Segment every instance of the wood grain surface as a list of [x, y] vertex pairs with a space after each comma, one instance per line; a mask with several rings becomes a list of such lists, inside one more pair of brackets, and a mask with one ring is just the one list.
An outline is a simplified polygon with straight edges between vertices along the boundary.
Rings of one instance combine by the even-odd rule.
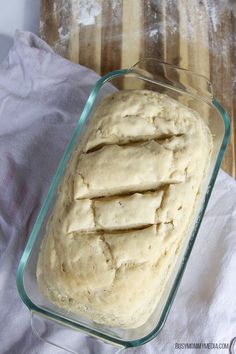
[[41, 16], [40, 29], [41, 37], [52, 46], [55, 51], [64, 57], [93, 69], [101, 75], [116, 69], [128, 67], [144, 57], [153, 57], [192, 70], [209, 78], [213, 85], [214, 96], [218, 99], [230, 115], [231, 121], [231, 138], [221, 167], [228, 173], [236, 179], [236, 124], [235, 120], [236, 108], [236, 2], [229, 0], [126, 0], [41, 0]]

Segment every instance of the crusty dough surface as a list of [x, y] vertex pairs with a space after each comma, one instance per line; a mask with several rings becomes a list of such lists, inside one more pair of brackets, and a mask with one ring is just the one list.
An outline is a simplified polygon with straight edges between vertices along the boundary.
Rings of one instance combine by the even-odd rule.
[[57, 202], [47, 227], [46, 235], [43, 241], [37, 265], [37, 278], [40, 289], [50, 301], [72, 312], [81, 314], [97, 322], [120, 327], [135, 328], [145, 323], [155, 308], [175, 263], [178, 251], [187, 233], [193, 214], [197, 198], [209, 161], [212, 144], [212, 139], [209, 130], [201, 117], [195, 112], [165, 95], [146, 90], [123, 90], [106, 97], [97, 108], [88, 128], [85, 141], [75, 150], [62, 183], [59, 189]]

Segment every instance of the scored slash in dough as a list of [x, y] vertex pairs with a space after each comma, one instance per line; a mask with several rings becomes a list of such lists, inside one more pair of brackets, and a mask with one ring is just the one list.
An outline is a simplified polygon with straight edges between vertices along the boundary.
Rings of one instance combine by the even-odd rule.
[[52, 214], [47, 226], [37, 265], [37, 280], [42, 293], [53, 303], [66, 310], [106, 325], [127, 328], [135, 328], [144, 324], [152, 314], [162, 295], [192, 221], [203, 180], [208, 168], [212, 146], [212, 137], [206, 124], [199, 114], [165, 95], [146, 90], [123, 90], [106, 97], [97, 108], [84, 135], [83, 139], [74, 152], [58, 192], [58, 197]]
[[[185, 177], [185, 173], [184, 169], [186, 166], [183, 160], [183, 169], [178, 171], [178, 175], [174, 174], [176, 170], [175, 165], [175, 161], [173, 157], [173, 151], [167, 149], [154, 140], [153, 141], [131, 146], [125, 146], [111, 145], [104, 147], [97, 151], [86, 154], [82, 154], [78, 162], [78, 174], [75, 179], [74, 186], [74, 192], [75, 198], [91, 198], [99, 196], [106, 196], [138, 191], [144, 191], [157, 188], [167, 183], [173, 183], [182, 182]], [[180, 158], [184, 159], [184, 154]]]
[[74, 202], [67, 211], [61, 218], [62, 227], [65, 234], [84, 231], [91, 231], [103, 229], [114, 230], [119, 229], [124, 229], [141, 227], [151, 225], [156, 223], [156, 216], [158, 208], [160, 207], [164, 191], [156, 191], [158, 192], [137, 193], [126, 196], [122, 196], [106, 198], [101, 198], [93, 200], [85, 199], [75, 200]]
[[167, 137], [186, 133], [194, 129], [194, 120], [198, 118], [194, 111], [189, 111], [189, 109], [165, 95], [161, 95], [151, 91], [146, 92], [142, 90], [138, 91], [136, 90], [134, 95], [129, 95], [129, 91], [121, 91], [107, 97], [103, 100], [97, 109], [94, 116], [94, 122], [89, 129], [88, 139], [84, 146], [84, 151], [87, 151], [103, 144], [116, 144]]

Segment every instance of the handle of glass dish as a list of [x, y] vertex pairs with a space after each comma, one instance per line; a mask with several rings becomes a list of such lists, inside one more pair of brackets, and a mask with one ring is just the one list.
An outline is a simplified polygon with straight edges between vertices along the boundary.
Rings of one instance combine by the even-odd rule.
[[[113, 344], [103, 342], [97, 338], [91, 337], [72, 328], [64, 325], [59, 322], [53, 320], [43, 316], [31, 310], [31, 326], [34, 333], [40, 340], [49, 344], [53, 345], [70, 353], [77, 354], [83, 354], [83, 349], [79, 348], [82, 342], [86, 340], [87, 343], [81, 345], [89, 345], [99, 347], [101, 348], [101, 353], [106, 352], [107, 347], [109, 347], [109, 353], [116, 354], [121, 353], [125, 348], [120, 346], [115, 348]], [[99, 353], [99, 349], [95, 351]]]
[[158, 60], [154, 58], [143, 58], [133, 65], [128, 69], [130, 73], [134, 73], [144, 78], [148, 81], [157, 83], [166, 87], [171, 87], [172, 89], [176, 89], [176, 91], [180, 91], [205, 100], [205, 101], [212, 102], [213, 96], [213, 90], [211, 82], [204, 76], [189, 70], [164, 62]]

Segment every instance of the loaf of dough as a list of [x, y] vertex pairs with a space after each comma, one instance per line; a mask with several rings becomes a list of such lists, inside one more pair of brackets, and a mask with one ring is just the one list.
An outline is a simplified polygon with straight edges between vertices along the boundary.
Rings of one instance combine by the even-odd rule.
[[38, 285], [44, 295], [53, 303], [67, 310], [84, 316], [96, 322], [118, 327], [133, 328], [143, 325], [153, 312], [163, 292], [191, 223], [202, 182], [208, 168], [212, 146], [212, 137], [206, 123], [197, 113], [166, 95], [147, 90], [123, 90], [108, 96], [100, 103], [91, 120], [84, 138], [74, 152], [59, 190], [57, 201], [46, 229], [46, 234], [42, 243], [37, 266]]

